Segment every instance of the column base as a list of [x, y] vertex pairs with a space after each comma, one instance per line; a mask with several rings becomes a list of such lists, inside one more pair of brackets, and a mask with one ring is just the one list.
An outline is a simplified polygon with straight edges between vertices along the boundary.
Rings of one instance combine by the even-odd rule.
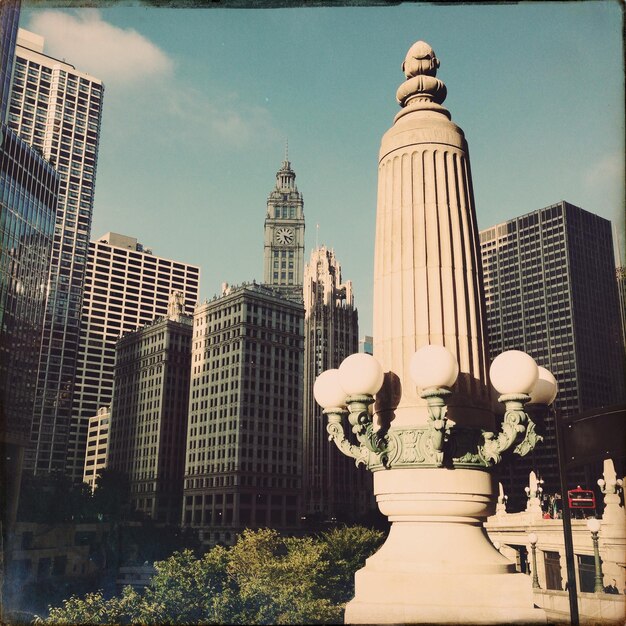
[[379, 508], [393, 523], [384, 544], [355, 575], [355, 598], [345, 606], [345, 624], [547, 624], [546, 613], [534, 606], [531, 577], [515, 571], [515, 565], [496, 550], [486, 534], [482, 522], [493, 510], [494, 499], [490, 475], [482, 470], [410, 469], [378, 472], [373, 476]]

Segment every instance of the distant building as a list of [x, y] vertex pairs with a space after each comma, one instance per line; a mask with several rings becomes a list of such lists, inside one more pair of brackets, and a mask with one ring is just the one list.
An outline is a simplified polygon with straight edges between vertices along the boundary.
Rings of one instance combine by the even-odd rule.
[[92, 216], [104, 86], [100, 80], [76, 69], [73, 65], [44, 54], [44, 38], [19, 28], [13, 73], [13, 80], [7, 119], [8, 126], [55, 167], [61, 177], [51, 260], [49, 266], [49, 291], [47, 296], [44, 333], [41, 347], [39, 371], [30, 448], [25, 456], [25, 468], [35, 473], [58, 471], [67, 472], [80, 480], [83, 471], [82, 458], [77, 466], [75, 454], [67, 454], [71, 439], [78, 435], [78, 424], [72, 424], [71, 415], [84, 283]]
[[115, 354], [115, 345], [120, 336], [166, 315], [172, 291], [181, 291], [185, 304], [185, 312], [190, 316], [198, 300], [200, 269], [193, 265], [156, 256], [133, 237], [109, 232], [98, 239], [90, 242], [85, 278], [85, 289], [74, 388], [72, 416], [75, 428], [68, 453], [74, 460], [71, 465], [80, 465], [82, 479], [85, 459], [87, 424], [101, 407], [112, 403]]
[[111, 415], [108, 468], [128, 475], [130, 483], [132, 506], [157, 521], [176, 525], [180, 522], [191, 359], [192, 318], [184, 313], [184, 298], [181, 292], [173, 292], [167, 315], [136, 331], [124, 335], [116, 345], [115, 381]]
[[373, 355], [373, 337], [367, 335], [359, 340], [359, 352], [368, 354]]
[[[480, 235], [484, 277], [488, 332], [488, 347], [491, 360], [505, 350], [518, 349], [529, 353], [539, 364], [550, 370], [557, 379], [559, 390], [554, 406], [558, 415], [569, 416], [597, 407], [619, 404], [625, 398], [624, 354], [619, 315], [611, 225], [609, 221], [566, 202], [560, 202], [482, 231]], [[532, 468], [545, 480], [545, 490], [559, 490], [554, 419], [550, 413], [543, 426], [544, 442], [529, 455], [504, 466], [501, 479], [510, 498], [523, 496], [524, 479]]]
[[292, 170], [290, 161], [285, 159], [276, 175], [276, 184], [267, 201], [267, 211], [264, 226], [264, 283], [283, 295], [298, 302], [302, 302], [302, 293], [304, 258], [304, 240], [305, 224], [303, 208], [303, 198], [295, 183], [296, 173]]
[[89, 419], [86, 448], [83, 482], [87, 483], [93, 492], [95, 490], [96, 482], [99, 472], [107, 466], [110, 419], [111, 414], [109, 405], [98, 409], [97, 414], [93, 416]]
[[334, 520], [341, 522], [353, 522], [375, 506], [373, 499], [372, 474], [361, 467], [357, 468], [353, 459], [343, 455], [329, 439], [326, 429], [327, 420], [313, 396], [313, 385], [318, 375], [328, 369], [337, 368], [344, 358], [358, 351], [358, 313], [355, 307], [351, 281], [342, 282], [341, 269], [333, 251], [323, 247], [314, 250], [304, 272], [304, 425], [303, 430], [305, 515], [318, 521]]
[[197, 307], [194, 314], [192, 365], [184, 486], [183, 525], [198, 529], [203, 544], [234, 543], [237, 534], [247, 527], [271, 527], [287, 532], [298, 528], [301, 496], [302, 431], [303, 307], [269, 288], [252, 283], [232, 288], [225, 286], [222, 295]]

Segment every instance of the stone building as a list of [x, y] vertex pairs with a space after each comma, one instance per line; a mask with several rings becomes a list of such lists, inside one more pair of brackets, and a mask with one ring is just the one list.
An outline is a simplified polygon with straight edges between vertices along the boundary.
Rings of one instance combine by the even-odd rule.
[[118, 341], [116, 348], [115, 378], [110, 431], [108, 468], [127, 474], [130, 482], [132, 506], [159, 522], [177, 524], [180, 519], [191, 362], [192, 317], [184, 314], [183, 295], [175, 291], [171, 296], [167, 316], [160, 318], [136, 331], [125, 335]]
[[72, 413], [74, 421], [80, 425], [71, 453], [84, 464], [88, 422], [102, 406], [111, 405], [112, 399], [116, 343], [121, 335], [131, 332], [167, 314], [169, 300], [173, 291], [183, 293], [185, 314], [191, 315], [199, 297], [200, 268], [194, 265], [158, 256], [133, 237], [110, 232], [90, 242], [85, 278], [85, 285], [74, 388]]
[[270, 286], [283, 295], [298, 302], [302, 302], [302, 288], [304, 261], [304, 241], [305, 225], [303, 207], [303, 197], [295, 183], [296, 173], [291, 169], [291, 164], [286, 157], [277, 173], [275, 187], [269, 195], [267, 202], [267, 209], [264, 227], [264, 284]]
[[342, 281], [341, 268], [332, 250], [322, 247], [313, 250], [309, 263], [305, 266], [303, 292], [305, 313], [304, 326], [304, 420], [303, 431], [304, 453], [304, 509], [306, 516], [323, 521], [353, 522], [375, 506], [372, 493], [372, 475], [363, 468], [357, 468], [352, 459], [338, 454], [334, 444], [328, 440], [325, 417], [313, 396], [313, 386], [317, 377], [325, 370], [338, 367], [345, 357], [358, 351], [358, 313], [355, 307], [351, 281]]
[[252, 283], [232, 288], [225, 286], [221, 295], [197, 307], [194, 314], [192, 365], [184, 481], [183, 525], [199, 529], [203, 544], [233, 543], [237, 534], [247, 527], [270, 527], [287, 532], [295, 530], [299, 522], [301, 489], [302, 427], [303, 305], [287, 299], [272, 289]]

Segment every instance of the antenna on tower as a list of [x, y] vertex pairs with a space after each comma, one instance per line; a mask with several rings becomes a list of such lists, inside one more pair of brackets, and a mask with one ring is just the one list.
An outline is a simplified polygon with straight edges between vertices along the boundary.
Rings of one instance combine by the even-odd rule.
[[285, 151], [285, 161], [288, 161], [288, 138], [286, 138]]
[[319, 224], [316, 224], [316, 251], [319, 247], [318, 239], [319, 233]]

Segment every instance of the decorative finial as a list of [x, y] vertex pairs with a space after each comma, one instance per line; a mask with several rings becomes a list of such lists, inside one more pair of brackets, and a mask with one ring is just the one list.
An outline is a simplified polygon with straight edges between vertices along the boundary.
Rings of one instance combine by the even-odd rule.
[[288, 155], [288, 138], [286, 139], [285, 152], [285, 161], [287, 161], [289, 160]]
[[435, 77], [440, 64], [431, 46], [425, 42], [420, 40], [413, 44], [409, 50], [402, 65], [402, 69], [407, 79], [397, 90], [397, 99], [402, 108], [410, 104], [414, 108], [433, 109], [429, 103], [435, 103], [439, 105], [445, 100], [447, 93], [445, 84]]

